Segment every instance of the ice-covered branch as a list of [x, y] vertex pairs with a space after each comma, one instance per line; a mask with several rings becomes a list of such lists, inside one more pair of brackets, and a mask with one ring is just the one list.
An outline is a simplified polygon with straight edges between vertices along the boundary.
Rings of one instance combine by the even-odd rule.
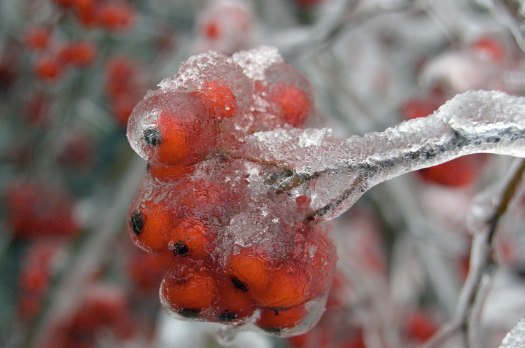
[[482, 309], [484, 296], [491, 282], [496, 265], [496, 261], [494, 257], [494, 237], [502, 217], [506, 212], [510, 204], [520, 190], [523, 180], [523, 175], [525, 171], [525, 160], [519, 160], [509, 171], [506, 178], [495, 188], [491, 188], [478, 195], [472, 208], [473, 213], [471, 227], [474, 238], [472, 243], [470, 263], [470, 270], [460, 295], [455, 314], [451, 321], [443, 327], [424, 348], [438, 347], [451, 336], [459, 332], [463, 334], [467, 347], [478, 347], [475, 341], [479, 335], [477, 335], [477, 319]]
[[242, 151], [253, 160], [283, 168], [282, 173], [276, 173], [269, 184], [278, 192], [301, 188], [312, 193], [313, 218], [324, 220], [334, 218], [349, 208], [367, 190], [384, 181], [415, 170], [436, 165], [464, 155], [483, 152], [520, 157], [525, 157], [525, 98], [510, 96], [500, 92], [472, 91], [454, 97], [431, 116], [407, 121], [381, 132], [352, 137], [343, 141], [337, 140], [328, 129], [282, 130], [256, 133], [248, 139]]

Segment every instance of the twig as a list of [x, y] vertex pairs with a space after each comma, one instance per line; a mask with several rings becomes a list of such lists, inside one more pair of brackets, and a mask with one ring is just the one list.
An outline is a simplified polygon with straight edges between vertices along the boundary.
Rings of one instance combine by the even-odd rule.
[[455, 315], [423, 348], [437, 348], [455, 334], [461, 333], [464, 339], [466, 347], [474, 347], [477, 322], [475, 313], [482, 310], [484, 295], [488, 288], [497, 265], [494, 253], [494, 239], [499, 223], [519, 189], [525, 172], [525, 160], [521, 159], [516, 161], [510, 170], [508, 175], [494, 193], [493, 189], [479, 196], [484, 199], [479, 203], [484, 204], [486, 218], [480, 217], [485, 221], [480, 221], [482, 225], [475, 234], [471, 249], [470, 270], [464, 285], [461, 291]]
[[[347, 188], [331, 194], [323, 194], [311, 202], [316, 213], [311, 219], [329, 220], [336, 217], [349, 208], [371, 187], [406, 173], [440, 164], [465, 155], [477, 153], [491, 153], [521, 157], [525, 157], [525, 97], [513, 97], [500, 92], [490, 91], [470, 91], [456, 96], [443, 105], [431, 116], [407, 121], [377, 133], [369, 133], [363, 136], [353, 136], [343, 141], [337, 141], [325, 130], [281, 130], [271, 131], [267, 137], [263, 133], [248, 139], [245, 155], [267, 162], [281, 163], [295, 171], [292, 176], [283, 176], [281, 182], [276, 182], [270, 190], [278, 188], [280, 193], [284, 189], [305, 186], [315, 178], [318, 187], [322, 187], [332, 180], [339, 180], [340, 186]], [[317, 143], [299, 147], [299, 154], [288, 150], [294, 147], [306, 136], [313, 135], [320, 139]], [[298, 164], [298, 156], [307, 165]], [[331, 174], [337, 174], [338, 178], [330, 178]], [[260, 141], [267, 138], [271, 141]]]

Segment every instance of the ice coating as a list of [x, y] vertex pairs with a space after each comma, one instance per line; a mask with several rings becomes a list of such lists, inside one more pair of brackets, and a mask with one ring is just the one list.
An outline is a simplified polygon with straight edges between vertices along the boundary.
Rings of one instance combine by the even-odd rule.
[[245, 75], [254, 80], [264, 80], [265, 76], [264, 77], [265, 70], [273, 64], [282, 63], [282, 59], [277, 49], [272, 47], [263, 46], [257, 50], [236, 52], [231, 58], [242, 68]]
[[[248, 135], [263, 131], [279, 129], [300, 129], [310, 122], [315, 112], [311, 87], [307, 79], [293, 68], [285, 64], [275, 49], [263, 47], [255, 50], [236, 53], [232, 58], [213, 51], [193, 57], [183, 64], [175, 77], [163, 80], [157, 90], [148, 92], [143, 101], [136, 106], [129, 121], [128, 137], [134, 150], [148, 161], [148, 171], [141, 188], [130, 208], [129, 223], [130, 236], [139, 248], [161, 255], [166, 261], [166, 273], [160, 289], [161, 302], [168, 311], [178, 318], [218, 322], [262, 330], [282, 336], [298, 335], [312, 327], [322, 314], [336, 259], [335, 248], [328, 236], [327, 226], [308, 219], [310, 198], [301, 191], [283, 194], [269, 194], [268, 186], [282, 171], [271, 163], [264, 163], [239, 152]], [[307, 147], [322, 140], [309, 136], [308, 130], [300, 143]]]
[[[273, 190], [281, 191], [293, 186], [312, 191], [312, 207], [316, 212], [316, 218], [331, 219], [346, 211], [362, 194], [375, 185], [392, 178], [415, 170], [432, 166], [465, 155], [482, 152], [525, 157], [525, 98], [509, 96], [501, 92], [487, 91], [470, 91], [456, 96], [441, 107], [431, 117], [409, 120], [382, 132], [352, 137], [346, 140], [335, 140], [328, 130], [319, 129], [297, 130], [278, 130], [251, 135], [242, 150], [253, 159], [276, 164], [280, 168], [293, 168], [293, 175], [281, 177], [273, 183]], [[308, 146], [304, 146], [304, 137], [312, 139]]]
[[525, 346], [525, 319], [521, 319], [516, 325], [504, 338], [499, 348], [520, 348]]
[[328, 228], [324, 222], [344, 212], [367, 190], [378, 183], [411, 171], [435, 165], [463, 155], [479, 152], [489, 152], [523, 157], [525, 153], [525, 99], [498, 92], [473, 91], [458, 95], [429, 117], [410, 120], [381, 132], [339, 140], [329, 129], [303, 128], [311, 124], [315, 111], [312, 89], [307, 79], [289, 65], [284, 64], [274, 49], [263, 47], [229, 57], [213, 52], [193, 57], [182, 65], [176, 77], [164, 80], [156, 91], [149, 92], [133, 111], [128, 127], [128, 137], [133, 148], [148, 161], [148, 171], [140, 191], [130, 209], [129, 222], [130, 236], [139, 247], [162, 256], [168, 264], [160, 292], [163, 306], [177, 317], [226, 323], [260, 329], [283, 336], [296, 335], [309, 329], [321, 316], [336, 259], [334, 245], [328, 237]]

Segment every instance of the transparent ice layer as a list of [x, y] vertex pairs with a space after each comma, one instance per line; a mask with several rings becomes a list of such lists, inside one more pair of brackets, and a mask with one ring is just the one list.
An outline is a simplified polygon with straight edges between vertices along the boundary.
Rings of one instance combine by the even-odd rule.
[[327, 220], [336, 217], [349, 208], [365, 192], [373, 186], [397, 176], [419, 169], [436, 165], [464, 155], [476, 153], [489, 153], [525, 157], [525, 98], [509, 96], [501, 92], [487, 91], [470, 91], [456, 96], [441, 107], [432, 116], [407, 121], [381, 132], [351, 137], [346, 140], [336, 140], [327, 129], [288, 130], [282, 129], [269, 132], [262, 132], [250, 135], [241, 151], [254, 161], [273, 164], [278, 168], [287, 168], [272, 184], [270, 190], [281, 191], [301, 187], [303, 191], [311, 191], [312, 205], [317, 218]]

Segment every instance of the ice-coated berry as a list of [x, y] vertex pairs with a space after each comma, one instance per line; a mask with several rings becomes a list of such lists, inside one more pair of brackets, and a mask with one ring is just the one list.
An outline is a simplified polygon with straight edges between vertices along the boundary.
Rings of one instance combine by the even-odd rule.
[[203, 102], [206, 106], [211, 117], [218, 118], [226, 118], [233, 117], [237, 111], [237, 106], [234, 94], [228, 85], [222, 81], [214, 80], [204, 82], [203, 88], [196, 93], [202, 98]]
[[272, 278], [268, 287], [264, 292], [255, 295], [256, 302], [263, 307], [276, 308], [286, 308], [296, 306], [310, 300], [310, 294], [312, 281], [307, 273], [303, 269], [300, 264], [292, 263], [282, 265], [272, 272]]
[[254, 302], [247, 293], [239, 289], [226, 279], [220, 283], [220, 289], [217, 312], [219, 321], [226, 322], [236, 321], [244, 319], [252, 315], [256, 308]]
[[267, 331], [271, 332], [278, 333], [282, 330], [292, 328], [299, 324], [308, 314], [308, 310], [302, 305], [286, 309], [266, 309], [262, 310], [259, 318], [256, 323], [259, 327]]
[[271, 271], [269, 262], [255, 250], [251, 249], [243, 249], [237, 254], [231, 256], [228, 261], [227, 268], [228, 272], [235, 287], [244, 292], [250, 292], [263, 293], [268, 288], [271, 277]]
[[203, 271], [193, 272], [189, 271], [181, 275], [182, 272], [176, 272], [168, 273], [164, 279], [161, 286], [161, 294], [164, 302], [170, 309], [184, 317], [197, 317], [201, 311], [210, 308], [219, 291], [215, 280], [210, 273]]
[[166, 251], [170, 240], [169, 234], [173, 225], [173, 220], [163, 204], [159, 204], [151, 201], [147, 201], [137, 208], [130, 212], [129, 225], [130, 234], [136, 245], [146, 250], [155, 252]]
[[[212, 152], [216, 145], [218, 132], [217, 124], [207, 116], [206, 108], [198, 97], [190, 94], [174, 93], [166, 93], [154, 97], [147, 101], [146, 107], [157, 116], [154, 124], [145, 128], [142, 133], [142, 137], [148, 152], [151, 153], [151, 162], [171, 166], [179, 165], [186, 166], [191, 165], [203, 160]], [[162, 102], [159, 106], [155, 102], [162, 97]]]
[[304, 125], [310, 114], [312, 105], [308, 96], [300, 89], [292, 85], [288, 85], [283, 83], [279, 83], [269, 88], [268, 97], [269, 100], [277, 105], [280, 115], [284, 120], [285, 122], [294, 127], [299, 127]]
[[168, 248], [174, 255], [185, 256], [196, 259], [204, 259], [209, 253], [211, 251], [212, 233], [201, 221], [193, 218], [189, 218], [181, 221], [170, 233], [170, 240]]

